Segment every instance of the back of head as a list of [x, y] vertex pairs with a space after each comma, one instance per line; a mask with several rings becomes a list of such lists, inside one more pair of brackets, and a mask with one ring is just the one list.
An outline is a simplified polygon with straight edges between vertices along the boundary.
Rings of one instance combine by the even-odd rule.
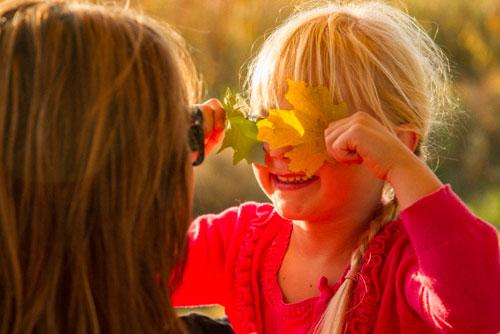
[[[441, 50], [412, 17], [398, 9], [378, 1], [355, 1], [342, 4], [324, 2], [320, 5], [308, 3], [310, 7], [302, 8], [272, 33], [266, 40], [257, 56], [250, 65], [247, 81], [251, 106], [256, 116], [262, 116], [269, 108], [275, 108], [282, 102], [287, 90], [287, 79], [302, 80], [311, 85], [323, 85], [330, 89], [334, 103], [347, 102], [350, 114], [363, 110], [374, 116], [390, 130], [399, 125], [410, 123], [418, 133], [420, 141], [415, 154], [422, 155], [432, 121], [445, 110], [449, 102], [447, 93], [448, 79], [448, 63]], [[358, 274], [367, 245], [382, 227], [394, 218], [396, 204], [391, 200], [370, 223], [369, 228], [359, 241], [359, 246], [352, 254], [350, 266], [350, 278], [345, 280], [332, 299], [315, 331], [319, 333], [344, 333], [351, 295], [356, 283], [351, 278]]]
[[121, 9], [84, 4], [39, 0], [1, 2], [0, 7], [0, 260], [0, 333], [61, 332], [103, 332], [107, 333], [178, 332], [179, 328], [169, 300], [167, 285], [172, 269], [181, 258], [185, 235], [190, 219], [190, 170], [187, 134], [189, 123], [187, 110], [195, 91], [196, 79], [192, 64], [180, 37], [172, 31], [136, 14]]
[[267, 38], [258, 55], [250, 65], [247, 83], [252, 107], [257, 114], [277, 105], [287, 90], [286, 79], [303, 80], [312, 85], [323, 85], [329, 88], [334, 102], [346, 101], [351, 113], [358, 111], [370, 112], [388, 127], [408, 123], [416, 126], [422, 142], [426, 140], [431, 122], [435, 116], [443, 111], [448, 103], [447, 94], [448, 67], [446, 58], [432, 40], [412, 17], [397, 9], [378, 1], [359, 1], [343, 4], [329, 3], [317, 6], [308, 2], [308, 7], [301, 8]]

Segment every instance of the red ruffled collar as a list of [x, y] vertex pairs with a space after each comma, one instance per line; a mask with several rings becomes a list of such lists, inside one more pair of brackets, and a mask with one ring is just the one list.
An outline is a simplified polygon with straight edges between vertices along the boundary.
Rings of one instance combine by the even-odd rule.
[[[380, 282], [380, 274], [386, 253], [401, 225], [398, 220], [385, 226], [373, 239], [367, 248], [358, 277], [354, 295], [351, 305], [354, 305], [349, 314], [347, 329], [347, 333], [369, 333], [375, 322], [382, 289]], [[277, 234], [266, 252], [260, 270], [261, 298], [267, 298], [266, 302], [278, 303], [283, 309], [285, 316], [296, 317], [312, 311], [319, 317], [326, 307], [329, 301], [345, 277], [329, 287], [326, 278], [321, 278], [319, 284], [320, 296], [311, 298], [294, 304], [287, 304], [283, 302], [283, 297], [277, 282], [277, 274], [290, 239], [291, 229], [291, 224], [283, 219], [282, 227], [277, 230]], [[235, 270], [236, 300], [236, 310], [241, 317], [242, 327], [248, 333], [258, 332], [255, 294], [259, 294], [252, 285], [252, 267], [258, 242], [269, 221], [265, 221], [251, 225], [247, 231], [239, 252]]]

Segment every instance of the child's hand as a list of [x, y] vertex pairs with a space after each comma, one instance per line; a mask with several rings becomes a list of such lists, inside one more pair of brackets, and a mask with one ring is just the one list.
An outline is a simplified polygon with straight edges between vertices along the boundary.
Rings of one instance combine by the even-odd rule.
[[354, 164], [363, 164], [377, 177], [390, 183], [394, 189], [402, 208], [407, 207], [420, 198], [438, 189], [442, 184], [424, 162], [413, 153], [419, 139], [417, 134], [411, 126], [403, 125], [395, 129], [395, 134], [391, 132], [372, 116], [364, 112], [358, 112], [348, 117], [331, 123], [325, 131], [325, 140], [328, 153], [336, 160], [341, 163]]
[[209, 154], [212, 149], [220, 142], [222, 141], [224, 135], [225, 119], [225, 113], [222, 105], [220, 101], [216, 99], [211, 99], [199, 105], [198, 105], [202, 111], [204, 120], [203, 124], [204, 124], [205, 149], [205, 153]]
[[[363, 164], [370, 169], [375, 176], [386, 181], [390, 173], [397, 164], [413, 156], [413, 152], [395, 135], [388, 130], [378, 121], [367, 113], [363, 112], [358, 112], [348, 117], [332, 123], [329, 126], [325, 131], [325, 138], [327, 150], [332, 157], [339, 162], [351, 164]], [[412, 149], [415, 144], [416, 138], [416, 133], [414, 138], [408, 138], [414, 141], [408, 144]]]

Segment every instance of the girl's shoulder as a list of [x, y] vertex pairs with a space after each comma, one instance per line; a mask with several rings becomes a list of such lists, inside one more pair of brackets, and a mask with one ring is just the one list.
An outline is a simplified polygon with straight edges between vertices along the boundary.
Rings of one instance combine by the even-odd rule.
[[407, 283], [421, 267], [422, 263], [431, 266], [439, 262], [443, 254], [448, 254], [446, 259], [448, 263], [464, 261], [467, 256], [475, 251], [482, 254], [498, 254], [498, 241], [496, 229], [473, 214], [462, 201], [453, 191], [449, 185], [445, 185], [435, 192], [421, 199], [408, 208], [402, 211], [397, 219], [383, 227], [379, 233], [368, 244], [362, 263], [362, 271], [369, 276], [376, 276], [383, 282], [388, 282], [391, 278]]
[[206, 224], [220, 224], [226, 222], [233, 224], [257, 224], [266, 222], [273, 216], [277, 214], [272, 204], [268, 203], [246, 202], [237, 206], [231, 207], [217, 214], [205, 214], [200, 216], [195, 219], [195, 224], [203, 223]]
[[497, 230], [489, 223], [476, 216], [458, 196], [452, 189], [450, 185], [446, 185], [432, 193], [422, 198], [401, 212], [400, 216], [404, 229], [408, 236], [415, 251], [419, 254], [427, 253], [432, 250], [439, 252], [439, 248], [446, 245], [448, 247], [455, 246], [459, 248], [468, 247], [479, 244], [488, 245], [493, 248], [498, 248]]
[[249, 224], [260, 224], [269, 222], [271, 217], [279, 216], [275, 210], [274, 206], [270, 203], [246, 202], [233, 209], [237, 211], [237, 216], [238, 220], [244, 223]]
[[227, 238], [233, 238], [239, 236], [247, 235], [250, 230], [257, 230], [261, 231], [266, 230], [268, 226], [279, 226], [288, 222], [277, 213], [272, 204], [268, 203], [246, 202], [238, 206], [229, 208], [217, 214], [206, 214], [196, 218], [191, 227], [190, 231], [191, 237], [201, 233], [210, 234], [216, 233]]
[[475, 236], [472, 240], [484, 240], [487, 244], [498, 245], [497, 232], [493, 226], [476, 216], [456, 194], [449, 185], [445, 185], [433, 193], [422, 198], [407, 208], [400, 212], [399, 217], [393, 222], [384, 227], [371, 243], [371, 248], [380, 251], [383, 247], [385, 255], [415, 257], [446, 244], [456, 243], [463, 246], [469, 240], [464, 235]]

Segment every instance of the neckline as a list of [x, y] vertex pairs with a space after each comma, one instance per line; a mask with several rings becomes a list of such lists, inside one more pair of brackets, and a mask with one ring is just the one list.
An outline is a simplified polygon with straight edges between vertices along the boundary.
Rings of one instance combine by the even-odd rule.
[[314, 310], [315, 306], [319, 303], [326, 305], [345, 279], [349, 266], [344, 271], [339, 280], [330, 285], [326, 277], [318, 277], [318, 295], [292, 303], [285, 302], [284, 294], [279, 284], [278, 274], [284, 259], [285, 255], [290, 243], [291, 235], [293, 228], [292, 222], [288, 221], [281, 228], [266, 253], [262, 274], [263, 280], [262, 284], [263, 286], [264, 298], [275, 308], [287, 315], [299, 315], [305, 312]]

